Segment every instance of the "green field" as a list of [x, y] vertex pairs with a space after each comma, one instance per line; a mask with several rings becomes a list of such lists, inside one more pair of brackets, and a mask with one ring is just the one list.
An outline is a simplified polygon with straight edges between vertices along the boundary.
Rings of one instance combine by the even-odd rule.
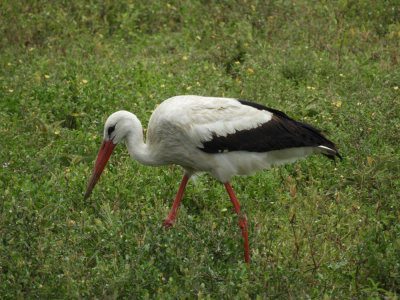
[[[110, 1], [16, 1], [0, 2], [0, 299], [116, 299], [122, 298], [299, 299], [400, 298], [400, 6], [397, 0], [284, 0]], [[91, 197], [84, 202], [83, 197], [102, 138], [104, 120], [114, 111], [125, 109], [136, 114], [145, 127], [154, 108], [165, 99], [180, 94], [233, 97], [257, 102], [283, 111], [293, 118], [305, 121], [320, 129], [337, 144], [344, 160], [334, 163], [321, 156], [312, 156], [305, 160], [246, 177], [235, 177], [231, 183], [249, 220], [250, 264], [243, 263], [242, 241], [237, 219], [224, 186], [206, 174], [188, 183], [176, 225], [164, 232], [161, 225], [171, 206], [183, 172], [180, 166], [153, 168], [143, 166], [130, 158], [124, 145], [118, 146]]]

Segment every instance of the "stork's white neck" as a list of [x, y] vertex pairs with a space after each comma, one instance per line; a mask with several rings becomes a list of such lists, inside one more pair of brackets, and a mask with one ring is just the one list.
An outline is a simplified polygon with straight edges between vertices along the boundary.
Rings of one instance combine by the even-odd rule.
[[131, 156], [133, 158], [142, 164], [150, 166], [159, 166], [160, 164], [157, 158], [151, 148], [151, 147], [144, 143], [143, 136], [143, 129], [140, 122], [137, 118], [133, 127], [132, 125], [125, 138], [126, 145]]

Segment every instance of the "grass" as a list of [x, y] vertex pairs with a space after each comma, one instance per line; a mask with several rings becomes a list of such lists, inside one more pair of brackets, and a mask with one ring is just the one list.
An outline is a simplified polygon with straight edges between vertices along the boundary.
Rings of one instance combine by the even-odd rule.
[[[3, 1], [0, 5], [0, 142], [0, 199], [0, 297], [4, 299], [27, 298], [305, 298], [377, 298], [398, 299], [400, 292], [400, 166], [400, 65], [400, 10], [396, 0], [304, 1], [160, 1], [79, 1]], [[114, 111], [124, 109], [134, 112], [145, 125], [157, 103], [177, 94], [192, 94], [233, 97], [254, 101], [285, 111], [290, 116], [310, 123], [323, 130], [338, 146], [344, 160], [335, 164], [316, 156], [300, 162], [231, 181], [248, 219], [252, 263], [248, 265], [243, 262], [241, 237], [236, 217], [222, 185], [205, 174], [189, 184], [175, 226], [164, 233], [160, 226], [170, 208], [182, 174], [181, 167], [146, 168], [131, 160], [124, 146], [119, 145], [92, 196], [85, 202], [83, 196], [102, 137], [104, 120]]]

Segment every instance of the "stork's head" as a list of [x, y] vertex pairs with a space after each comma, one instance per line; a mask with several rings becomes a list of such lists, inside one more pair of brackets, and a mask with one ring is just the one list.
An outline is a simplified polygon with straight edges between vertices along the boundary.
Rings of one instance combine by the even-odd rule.
[[135, 115], [129, 112], [125, 111], [118, 111], [109, 116], [105, 124], [104, 129], [104, 138], [98, 154], [92, 174], [88, 184], [84, 199], [88, 198], [97, 182], [115, 147], [120, 141], [124, 140], [130, 131], [138, 120]]
[[104, 130], [104, 141], [112, 141], [116, 146], [121, 140], [125, 139], [127, 135], [134, 125], [134, 124], [137, 119], [135, 115], [127, 111], [117, 111], [109, 116], [105, 123]]

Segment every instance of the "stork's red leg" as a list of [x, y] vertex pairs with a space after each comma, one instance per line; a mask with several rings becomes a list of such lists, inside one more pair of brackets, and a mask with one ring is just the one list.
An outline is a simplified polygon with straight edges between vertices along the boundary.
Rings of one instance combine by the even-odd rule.
[[248, 263], [250, 262], [249, 248], [248, 239], [247, 218], [246, 214], [242, 216], [240, 214], [240, 205], [235, 194], [234, 193], [232, 188], [229, 183], [229, 182], [224, 183], [224, 184], [231, 200], [233, 204], [234, 208], [236, 212], [239, 217], [239, 227], [241, 228], [243, 239], [244, 237], [244, 254], [245, 262]]
[[171, 210], [169, 214], [166, 218], [162, 225], [166, 228], [167, 228], [171, 226], [175, 223], [178, 210], [186, 185], [190, 177], [186, 174], [184, 174], [179, 188], [176, 196]]

